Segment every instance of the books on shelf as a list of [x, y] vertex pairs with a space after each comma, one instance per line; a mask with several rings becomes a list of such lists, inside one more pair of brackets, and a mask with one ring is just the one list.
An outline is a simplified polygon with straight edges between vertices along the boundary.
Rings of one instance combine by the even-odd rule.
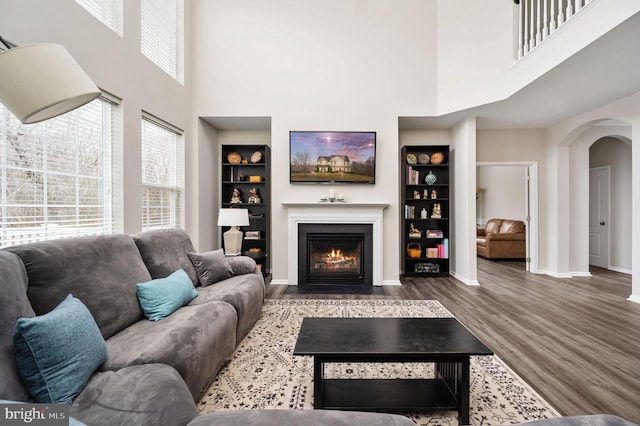
[[408, 166], [407, 169], [407, 183], [410, 185], [420, 184], [419, 177], [419, 171], [417, 170], [413, 170], [412, 166]]
[[438, 244], [437, 247], [439, 251], [438, 256], [440, 258], [444, 259], [448, 259], [449, 257], [448, 252], [449, 254], [449, 249], [448, 244], [449, 246], [449, 241], [448, 239], [444, 239], [442, 244]]
[[249, 240], [258, 240], [261, 238], [260, 233], [260, 231], [245, 231], [244, 239]]
[[404, 208], [404, 215], [405, 219], [415, 219], [415, 206], [407, 205], [405, 205]]
[[431, 258], [448, 259], [449, 257], [448, 252], [449, 254], [448, 248], [449, 242], [448, 244], [448, 239], [444, 239], [442, 244], [438, 244], [434, 247], [427, 248], [426, 255], [427, 258]]
[[426, 233], [426, 238], [443, 238], [444, 236], [443, 231], [441, 230], [427, 230]]

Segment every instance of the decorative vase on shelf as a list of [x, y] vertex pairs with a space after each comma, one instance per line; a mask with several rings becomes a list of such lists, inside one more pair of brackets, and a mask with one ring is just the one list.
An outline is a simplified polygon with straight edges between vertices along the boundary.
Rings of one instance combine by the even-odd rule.
[[425, 180], [424, 178], [426, 184], [431, 185], [435, 184], [437, 180], [437, 178], [430, 170], [429, 173], [425, 176]]

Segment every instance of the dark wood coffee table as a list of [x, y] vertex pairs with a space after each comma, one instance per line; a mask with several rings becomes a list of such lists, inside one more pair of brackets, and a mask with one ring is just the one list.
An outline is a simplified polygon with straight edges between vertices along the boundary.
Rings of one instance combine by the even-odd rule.
[[[460, 424], [469, 424], [470, 355], [493, 355], [492, 351], [455, 319], [451, 318], [304, 318], [293, 355], [314, 356], [314, 408], [372, 411], [423, 411], [435, 409], [454, 409], [458, 411]], [[324, 379], [324, 364], [336, 362], [433, 362], [435, 366], [435, 378], [415, 379]]]

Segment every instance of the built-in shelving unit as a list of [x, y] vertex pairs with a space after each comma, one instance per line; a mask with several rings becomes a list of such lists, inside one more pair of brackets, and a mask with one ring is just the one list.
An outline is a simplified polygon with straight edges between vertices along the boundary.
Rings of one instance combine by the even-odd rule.
[[448, 145], [436, 146], [404, 146], [401, 151], [401, 162], [402, 184], [401, 195], [403, 199], [401, 211], [401, 249], [403, 250], [402, 265], [405, 276], [449, 276], [449, 212], [449, 190], [450, 174]]
[[[250, 226], [240, 228], [243, 233], [242, 254], [254, 258], [266, 277], [270, 268], [269, 256], [271, 249], [270, 209], [271, 197], [270, 148], [266, 145], [222, 145], [221, 184], [221, 208], [228, 208], [236, 207], [249, 209]], [[239, 202], [232, 202], [234, 190], [239, 190]], [[259, 200], [250, 199], [252, 189], [256, 189]], [[222, 232], [230, 229], [223, 227]]]

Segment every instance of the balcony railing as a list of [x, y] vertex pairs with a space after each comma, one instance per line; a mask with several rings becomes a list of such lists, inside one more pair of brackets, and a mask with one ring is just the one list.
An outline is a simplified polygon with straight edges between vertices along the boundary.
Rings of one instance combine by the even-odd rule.
[[518, 59], [523, 58], [537, 46], [570, 19], [575, 16], [589, 4], [598, 0], [518, 0], [514, 1], [519, 4], [518, 29]]

